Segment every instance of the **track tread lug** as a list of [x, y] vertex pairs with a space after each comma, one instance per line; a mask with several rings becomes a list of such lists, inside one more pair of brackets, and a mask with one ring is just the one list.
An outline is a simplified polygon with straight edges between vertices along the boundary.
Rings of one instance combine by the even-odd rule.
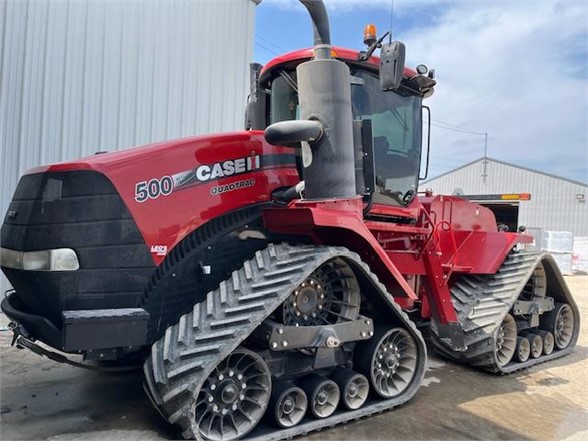
[[565, 355], [570, 350], [566, 349], [559, 354], [554, 352], [549, 356], [544, 356], [522, 363], [512, 362], [501, 368], [496, 363], [494, 356], [492, 338], [494, 332], [514, 303], [538, 264], [545, 259], [546, 254], [513, 252], [505, 260], [501, 268], [493, 275], [468, 275], [461, 278], [451, 288], [452, 298], [465, 334], [467, 348], [466, 352], [454, 352], [443, 343], [435, 334], [435, 330], [431, 328], [431, 336], [430, 341], [439, 353], [449, 358], [462, 363], [467, 363], [495, 373], [508, 373], [515, 372], [536, 364]]
[[[358, 255], [340, 247], [292, 246], [285, 244], [269, 244], [267, 248], [258, 252], [215, 290], [210, 292], [202, 303], [196, 304], [190, 313], [182, 317], [178, 323], [167, 330], [164, 338], [152, 345], [151, 355], [145, 363], [146, 389], [159, 410], [168, 420], [181, 426], [183, 436], [187, 438], [198, 438], [198, 430], [191, 422], [194, 401], [203, 382], [215, 366], [231, 352], [303, 281], [320, 265], [336, 257], [350, 260], [371, 279], [376, 289], [386, 293], [385, 288]], [[426, 347], [415, 325], [396, 304], [390, 303], [398, 318], [417, 339], [422, 360], [422, 368], [416, 381], [401, 398], [385, 401], [384, 407], [392, 408], [409, 399], [417, 390], [425, 369]], [[286, 429], [263, 437], [265, 441], [289, 438], [346, 422], [338, 418], [334, 420], [313, 420], [309, 426]], [[368, 410], [350, 411], [350, 419], [354, 414], [359, 418], [385, 409], [378, 406]], [[168, 362], [162, 364], [165, 339], [168, 343], [165, 353]]]

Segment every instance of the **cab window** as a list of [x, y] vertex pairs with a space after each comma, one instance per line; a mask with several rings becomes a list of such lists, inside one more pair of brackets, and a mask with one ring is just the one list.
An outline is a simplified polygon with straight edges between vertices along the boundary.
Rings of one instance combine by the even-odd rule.
[[421, 144], [421, 99], [413, 96], [402, 96], [393, 92], [385, 92], [380, 89], [378, 78], [365, 71], [355, 71], [354, 76], [362, 79], [361, 84], [352, 85], [352, 100], [354, 119], [371, 119], [375, 162], [376, 190], [373, 195], [373, 201], [377, 203], [400, 206], [406, 206], [416, 193], [420, 166]]

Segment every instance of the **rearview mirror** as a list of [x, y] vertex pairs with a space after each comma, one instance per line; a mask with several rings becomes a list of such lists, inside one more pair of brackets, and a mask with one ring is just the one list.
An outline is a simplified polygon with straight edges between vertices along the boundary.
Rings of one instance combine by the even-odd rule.
[[380, 57], [380, 88], [385, 91], [398, 89], [401, 83], [405, 62], [405, 46], [402, 42], [396, 41], [382, 45]]
[[259, 78], [262, 67], [259, 63], [250, 63], [250, 93], [248, 102], [245, 111], [245, 122], [244, 126], [245, 130], [261, 130], [265, 128], [266, 124], [266, 119], [265, 115], [266, 107], [266, 95], [259, 86]]

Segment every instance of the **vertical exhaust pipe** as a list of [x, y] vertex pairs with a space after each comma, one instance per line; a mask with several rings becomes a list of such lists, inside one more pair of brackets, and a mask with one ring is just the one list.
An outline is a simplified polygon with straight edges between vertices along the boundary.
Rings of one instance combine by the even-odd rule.
[[308, 10], [312, 20], [314, 29], [314, 45], [331, 45], [330, 34], [330, 29], [328, 17], [323, 1], [307, 0], [299, 0]]
[[330, 34], [328, 17], [322, 0], [299, 0], [310, 12], [314, 28], [314, 58], [297, 66], [297, 75], [300, 111], [300, 121], [287, 121], [274, 124], [266, 129], [265, 136], [267, 141], [274, 144], [302, 141], [303, 177], [305, 184], [305, 199], [315, 199], [348, 198], [356, 196], [355, 169], [351, 99], [351, 87], [349, 66], [331, 57]]

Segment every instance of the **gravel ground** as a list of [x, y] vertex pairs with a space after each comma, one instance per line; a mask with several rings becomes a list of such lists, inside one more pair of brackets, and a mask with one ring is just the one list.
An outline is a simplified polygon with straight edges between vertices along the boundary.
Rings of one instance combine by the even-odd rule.
[[[429, 358], [429, 367], [423, 386], [410, 402], [396, 410], [309, 436], [304, 439], [315, 441], [346, 440], [447, 440], [451, 439], [588, 440], [588, 276], [571, 276], [566, 279], [581, 310], [582, 324], [578, 345], [569, 356], [509, 376], [495, 376], [473, 370], [433, 357]], [[150, 404], [142, 389], [140, 373], [108, 374], [95, 373], [56, 363], [26, 351], [10, 347], [11, 333], [6, 329], [7, 318], [0, 314], [0, 439], [5, 440], [147, 440], [175, 439], [179, 433], [165, 424]]]

